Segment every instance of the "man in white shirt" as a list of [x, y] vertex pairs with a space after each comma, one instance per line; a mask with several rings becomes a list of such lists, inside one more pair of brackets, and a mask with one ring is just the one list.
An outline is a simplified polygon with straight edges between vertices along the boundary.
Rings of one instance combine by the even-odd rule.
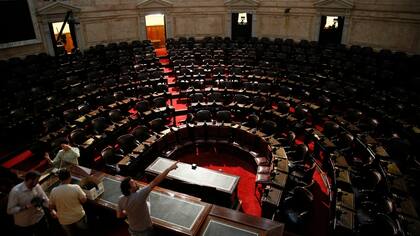
[[47, 154], [46, 152], [44, 157], [48, 160], [49, 163], [55, 165], [53, 166], [61, 167], [64, 163], [62, 162], [66, 162], [71, 163], [75, 165], [78, 165], [78, 159], [80, 156], [80, 152], [79, 148], [70, 146], [67, 140], [62, 140], [60, 144], [61, 148], [62, 148], [57, 154], [54, 159], [55, 160], [51, 160], [48, 153]]
[[25, 176], [25, 181], [15, 186], [14, 186], [9, 194], [7, 210], [7, 213], [13, 215], [16, 228], [16, 235], [34, 235], [38, 236], [45, 235], [49, 235], [48, 225], [46, 220], [45, 213], [42, 207], [48, 207], [49, 200], [43, 189], [38, 183], [40, 177], [40, 173], [35, 171], [30, 171]]
[[56, 210], [58, 220], [67, 234], [69, 236], [73, 236], [88, 235], [88, 231], [87, 218], [84, 210], [82, 205], [87, 201], [86, 195], [78, 184], [71, 184], [71, 175], [69, 170], [65, 169], [61, 169], [58, 174], [58, 176], [62, 184], [54, 188], [53, 188], [50, 194], [50, 209]]

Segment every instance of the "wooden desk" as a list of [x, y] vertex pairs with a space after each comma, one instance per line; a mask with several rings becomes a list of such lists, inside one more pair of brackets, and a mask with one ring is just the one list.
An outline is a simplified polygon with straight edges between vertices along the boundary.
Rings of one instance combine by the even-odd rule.
[[281, 143], [276, 139], [271, 136], [267, 137], [265, 139], [269, 144], [270, 145], [273, 147], [276, 147], [281, 146]]
[[278, 156], [274, 155], [273, 158], [272, 163], [273, 167], [272, 169], [276, 171], [279, 171], [284, 173], [288, 173], [289, 171], [288, 159], [286, 158], [282, 158]]
[[286, 186], [287, 179], [289, 174], [281, 172], [277, 171], [279, 172], [273, 172], [272, 175], [274, 175], [274, 176], [271, 183], [272, 185], [282, 189]]
[[379, 146], [375, 147], [375, 154], [380, 157], [383, 158], [388, 158], [386, 159], [390, 158], [390, 156], [383, 146]]
[[336, 216], [334, 220], [335, 229], [335, 233], [338, 235], [353, 235], [355, 214], [351, 211], [346, 209], [339, 206], [337, 206], [336, 209]]
[[335, 166], [339, 167], [343, 169], [348, 169], [349, 167], [349, 166], [344, 156], [339, 153], [340, 152], [335, 152], [333, 156], [332, 157], [333, 161], [335, 165]]
[[282, 148], [277, 148], [275, 151], [275, 155], [279, 156], [281, 158], [287, 159], [287, 155], [284, 148], [280, 147]]
[[[166, 179], [161, 185], [176, 191], [180, 191], [200, 198], [207, 202], [226, 207], [233, 208], [238, 204], [237, 187], [239, 179], [239, 176], [232, 175], [200, 167], [192, 169], [192, 165], [184, 163], [178, 163], [178, 168], [170, 172]], [[159, 157], [151, 164], [147, 167], [145, 171], [149, 179], [153, 178], [171, 165], [175, 161], [168, 159]]]
[[356, 126], [352, 124], [346, 120], [342, 117], [340, 116], [336, 116], [335, 119], [338, 124], [342, 125], [352, 133], [360, 133], [360, 129]]
[[[210, 211], [212, 205], [207, 203], [201, 202], [200, 199], [183, 194], [163, 189], [156, 187], [151, 193], [148, 200], [150, 203], [150, 214], [153, 224], [158, 227], [170, 232], [176, 232], [183, 235], [196, 235], [200, 227]], [[93, 171], [89, 174], [102, 181], [104, 185], [104, 193], [94, 200], [90, 200], [89, 202], [98, 206], [113, 210], [116, 210], [119, 198], [121, 195], [120, 188], [120, 184], [123, 178], [119, 176], [111, 176], [101, 172]], [[82, 178], [90, 175], [84, 171], [86, 170], [91, 170], [86, 168], [81, 169], [79, 166], [73, 166], [69, 168], [73, 177]], [[58, 185], [58, 179], [53, 175], [42, 183], [42, 185], [46, 190], [51, 190], [54, 185]], [[146, 184], [138, 181], [140, 188], [145, 186]]]
[[[211, 206], [210, 204], [204, 203], [195, 198], [191, 198], [184, 195], [173, 196], [170, 192], [154, 190], [149, 196], [150, 208], [150, 214], [153, 224], [177, 232], [188, 235], [195, 235], [208, 212]], [[109, 177], [103, 178], [105, 190], [104, 194], [99, 197], [96, 201], [97, 204], [106, 205], [114, 209], [117, 205], [119, 198], [121, 194], [119, 188], [120, 180]], [[139, 185], [143, 187], [144, 183]]]
[[415, 206], [414, 199], [410, 198], [412, 197], [406, 197], [408, 198], [403, 198], [402, 201], [398, 202], [397, 207], [397, 212], [398, 212], [403, 215], [418, 219], [419, 216], [418, 215]]
[[351, 184], [350, 176], [350, 172], [347, 169], [337, 168], [335, 169], [336, 173], [337, 182], [342, 182], [347, 184]]
[[[280, 223], [257, 217], [248, 215], [229, 209], [202, 202], [199, 198], [157, 187], [151, 192], [149, 199], [150, 205], [150, 213], [153, 224], [156, 228], [161, 229], [167, 234], [172, 235], [213, 235], [214, 226], [219, 227], [221, 222], [223, 229], [233, 230], [237, 232], [249, 231], [250, 230], [258, 233], [253, 235], [269, 235], [282, 236], [284, 225]], [[118, 176], [112, 176], [101, 172], [78, 166], [69, 166], [72, 176], [79, 179], [87, 176], [91, 176], [102, 181], [104, 185], [104, 193], [94, 200], [89, 200], [89, 204], [93, 204], [105, 209], [116, 210], [119, 198], [121, 196], [120, 187], [120, 183], [124, 177]], [[58, 185], [58, 178], [54, 175], [48, 172], [43, 175], [41, 186], [46, 190], [47, 194], [53, 187]], [[137, 182], [140, 188], [144, 187], [146, 184], [142, 182]], [[214, 220], [212, 221], [218, 225], [209, 225], [210, 219]]]
[[[239, 180], [240, 177], [200, 167], [192, 168], [192, 165], [180, 162], [177, 164], [178, 168], [172, 171], [168, 174], [168, 178], [171, 178], [190, 183], [198, 185], [202, 185], [215, 188], [220, 191], [232, 194], [236, 191]], [[161, 173], [176, 161], [164, 158], [159, 157], [151, 165], [147, 167], [145, 171], [153, 174], [157, 175]]]
[[381, 163], [383, 166], [386, 172], [391, 175], [395, 177], [402, 177], [402, 174], [400, 170], [395, 162], [387, 161], [381, 161]]
[[375, 146], [379, 143], [371, 136], [369, 135], [365, 135], [367, 136], [363, 136], [365, 137], [362, 139], [366, 145], [370, 145]]
[[346, 208], [349, 210], [354, 211], [355, 209], [355, 201], [354, 194], [350, 192], [345, 191], [339, 188], [338, 190], [337, 188], [337, 200], [336, 204], [339, 206]]
[[202, 227], [199, 235], [216, 236], [222, 235], [255, 236], [282, 236], [284, 229], [284, 225], [278, 222], [275, 222], [270, 220], [249, 215], [214, 205], [213, 206], [207, 218]]
[[283, 190], [268, 185], [264, 190], [264, 193], [268, 193], [261, 198], [261, 203], [262, 217], [269, 218], [267, 219], [272, 219], [273, 215], [278, 207], [279, 207], [282, 196]]
[[324, 153], [323, 154], [327, 156], [331, 153], [336, 149], [336, 145], [322, 133], [316, 129], [312, 128], [307, 128], [306, 130], [305, 128], [306, 135], [310, 137], [315, 143], [314, 148], [314, 153], [316, 156], [321, 155], [322, 151]]

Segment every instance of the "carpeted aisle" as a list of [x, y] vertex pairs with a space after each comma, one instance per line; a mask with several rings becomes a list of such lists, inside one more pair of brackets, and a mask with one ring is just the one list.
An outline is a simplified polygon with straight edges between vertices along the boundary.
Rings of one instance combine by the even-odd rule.
[[[242, 211], [248, 214], [257, 216], [261, 216], [261, 208], [258, 201], [255, 196], [255, 170], [249, 162], [248, 160], [243, 160], [236, 156], [228, 152], [220, 152], [220, 150], [215, 151], [212, 147], [205, 147], [203, 148], [198, 148], [196, 152], [183, 155], [177, 158], [181, 161], [188, 163], [195, 163], [200, 166], [215, 170], [220, 170], [227, 173], [240, 176], [240, 179], [238, 187], [238, 196], [241, 201], [242, 199]], [[165, 73], [170, 73], [171, 68], [166, 65], [170, 62], [167, 58], [161, 58], [168, 54], [165, 48], [155, 49], [157, 57], [159, 57]], [[176, 110], [182, 110], [187, 109], [187, 105], [185, 102], [178, 99], [172, 99], [172, 104]], [[184, 115], [176, 117], [176, 125], [185, 120], [187, 116]], [[168, 79], [168, 84], [171, 84], [175, 82], [175, 77], [169, 74], [165, 77]], [[177, 87], [170, 87], [168, 92], [172, 93], [177, 92]]]
[[326, 185], [325, 180], [326, 176], [316, 170], [313, 177], [315, 184], [311, 192], [312, 192], [314, 196], [313, 213], [310, 221], [306, 230], [305, 235], [328, 235], [329, 215], [330, 208], [329, 199], [329, 190]]

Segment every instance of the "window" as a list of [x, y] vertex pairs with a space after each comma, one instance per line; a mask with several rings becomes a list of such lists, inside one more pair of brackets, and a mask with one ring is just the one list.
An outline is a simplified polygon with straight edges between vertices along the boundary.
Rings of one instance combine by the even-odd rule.
[[37, 38], [34, 26], [34, 19], [31, 10], [33, 10], [31, 4], [33, 4], [26, 0], [4, 0], [0, 2], [0, 27], [4, 33], [0, 34], [0, 48], [8, 47], [13, 46], [14, 43], [19, 42], [37, 39]]

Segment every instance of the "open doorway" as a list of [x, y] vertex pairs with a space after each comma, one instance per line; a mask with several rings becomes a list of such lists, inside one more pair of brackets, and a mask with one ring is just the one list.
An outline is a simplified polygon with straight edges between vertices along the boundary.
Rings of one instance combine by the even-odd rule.
[[252, 36], [252, 14], [246, 13], [232, 13], [232, 39], [237, 40], [241, 39], [246, 41], [250, 39]]
[[319, 41], [322, 44], [340, 44], [342, 39], [342, 34], [344, 22], [344, 16], [322, 16], [321, 19]]
[[69, 24], [70, 23], [58, 22], [51, 22], [49, 24], [52, 40], [55, 53], [55, 55], [71, 54], [76, 47], [77, 49], [74, 31], [74, 26]]
[[147, 39], [151, 41], [155, 49], [161, 48], [165, 47], [166, 39], [165, 18], [163, 14], [152, 14], [150, 15], [146, 15], [145, 17], [146, 23], [146, 27]]

